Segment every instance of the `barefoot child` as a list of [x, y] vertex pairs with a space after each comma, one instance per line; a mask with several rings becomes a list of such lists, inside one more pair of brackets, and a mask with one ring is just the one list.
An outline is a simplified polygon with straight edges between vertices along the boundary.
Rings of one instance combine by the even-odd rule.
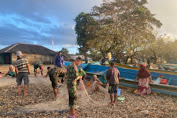
[[58, 89], [57, 91], [58, 82], [59, 78], [57, 77], [62, 73], [63, 73], [62, 69], [57, 67], [51, 68], [52, 67], [47, 67], [47, 69], [48, 71], [46, 76], [44, 77], [47, 77], [49, 75], [51, 81], [54, 94], [55, 97], [57, 97], [57, 93]]
[[15, 73], [14, 66], [12, 65], [9, 66], [9, 70], [6, 74], [5, 77], [9, 75], [10, 76], [15, 77]]

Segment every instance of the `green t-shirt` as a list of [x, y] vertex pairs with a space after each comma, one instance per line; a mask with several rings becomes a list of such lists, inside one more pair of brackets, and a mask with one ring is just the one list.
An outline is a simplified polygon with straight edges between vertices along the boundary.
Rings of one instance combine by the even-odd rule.
[[80, 73], [78, 70], [78, 76], [84, 76], [86, 74], [84, 70], [83, 69]]

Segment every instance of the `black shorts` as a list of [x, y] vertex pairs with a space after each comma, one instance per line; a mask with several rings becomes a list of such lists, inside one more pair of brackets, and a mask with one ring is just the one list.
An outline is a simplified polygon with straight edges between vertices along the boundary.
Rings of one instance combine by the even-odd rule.
[[50, 76], [50, 79], [52, 86], [53, 89], [57, 89], [58, 85], [58, 78], [53, 76]]
[[117, 93], [117, 87], [118, 89], [117, 85], [110, 85], [109, 84], [108, 93], [112, 94], [113, 93]]
[[43, 67], [42, 69], [41, 66], [38, 66], [34, 65], [34, 72], [36, 72], [38, 68], [42, 71], [43, 71]]

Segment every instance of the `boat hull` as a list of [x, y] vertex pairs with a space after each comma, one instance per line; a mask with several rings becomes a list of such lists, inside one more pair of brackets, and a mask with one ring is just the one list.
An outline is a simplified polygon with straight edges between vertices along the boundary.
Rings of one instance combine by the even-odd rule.
[[[156, 79], [159, 75], [163, 75], [167, 80], [168, 78], [168, 85], [156, 84], [151, 84], [152, 91], [165, 94], [177, 96], [177, 74], [173, 72], [158, 71], [156, 70], [150, 70], [150, 72], [152, 76], [153, 79]], [[136, 77], [138, 73], [138, 68], [132, 67], [116, 64], [116, 67], [119, 69], [120, 73], [120, 77], [123, 79], [120, 79], [120, 85], [135, 88], [137, 88], [138, 82], [136, 82], [133, 80], [137, 78]], [[82, 64], [78, 67], [82, 67], [86, 72], [89, 78], [91, 78], [93, 75], [97, 75], [102, 82], [105, 75], [106, 77], [107, 70], [110, 68], [107, 66], [98, 65], [88, 64]], [[70, 62], [65, 62], [65, 66], [67, 66], [72, 63]]]

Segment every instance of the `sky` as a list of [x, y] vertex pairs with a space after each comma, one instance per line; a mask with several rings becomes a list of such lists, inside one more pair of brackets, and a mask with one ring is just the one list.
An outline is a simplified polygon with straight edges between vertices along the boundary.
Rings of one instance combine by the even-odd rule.
[[[0, 49], [15, 43], [19, 42], [23, 43], [27, 43], [41, 45], [54, 50], [55, 51], [59, 51], [63, 47], [67, 48], [73, 54], [77, 52], [76, 37], [74, 29], [75, 24], [74, 20], [77, 15], [81, 12], [90, 12], [91, 8], [96, 5], [100, 5], [102, 2], [102, 0], [0, 0]], [[158, 19], [163, 23], [163, 26], [158, 30], [160, 34], [167, 34], [173, 37], [177, 38], [177, 13], [176, 15], [177, 7], [177, 0], [148, 0], [149, 4], [147, 6], [155, 16]], [[54, 48], [52, 48], [52, 38], [54, 41]]]

